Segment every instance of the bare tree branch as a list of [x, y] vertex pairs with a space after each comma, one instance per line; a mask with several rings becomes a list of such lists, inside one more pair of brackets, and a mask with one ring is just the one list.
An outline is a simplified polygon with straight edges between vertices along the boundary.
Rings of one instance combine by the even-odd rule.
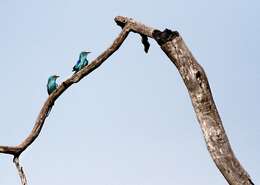
[[188, 49], [184, 42], [180, 36], [179, 36], [171, 40], [161, 43], [161, 48], [176, 66], [188, 90], [195, 111], [202, 130], [204, 135], [208, 150], [210, 153], [212, 158], [220, 171], [226, 179], [231, 185], [251, 185], [253, 184], [250, 177], [239, 162], [235, 156], [230, 145], [215, 104], [213, 98], [207, 78], [205, 73], [203, 69], [197, 62]]
[[26, 176], [24, 172], [23, 168], [20, 164], [19, 161], [19, 157], [15, 157], [14, 156], [13, 161], [15, 164], [20, 178], [21, 182], [22, 185], [27, 185], [27, 181]]
[[44, 104], [40, 112], [33, 128], [31, 132], [26, 139], [23, 140], [19, 145], [15, 146], [0, 146], [0, 153], [10, 154], [18, 157], [27, 147], [31, 145], [38, 136], [40, 133], [43, 125], [48, 114], [57, 98], [69, 87], [73, 84], [78, 82], [84, 77], [100, 66], [103, 62], [117, 50], [121, 45], [127, 36], [130, 30], [130, 25], [126, 25], [122, 31], [109, 48], [98, 57], [91, 63], [83, 69], [77, 73], [71, 76], [70, 78], [63, 82], [58, 87], [47, 99]]
[[16, 146], [0, 146], [0, 153], [4, 153], [13, 155], [18, 158], [21, 153], [29, 146], [31, 145], [38, 136], [41, 130], [49, 111], [58, 97], [69, 87], [73, 84], [78, 82], [87, 75], [97, 68], [120, 47], [130, 31], [141, 35], [145, 51], [148, 52], [149, 46], [148, 37], [155, 39], [165, 53], [177, 68], [187, 88], [195, 111], [205, 139], [209, 153], [218, 168], [230, 185], [252, 185], [254, 184], [248, 174], [244, 169], [235, 156], [230, 145], [215, 104], [212, 95], [206, 74], [201, 66], [197, 62], [185, 44], [183, 40], [177, 31], [172, 31], [166, 28], [163, 32], [147, 26], [130, 18], [119, 16], [115, 18], [116, 23], [123, 29], [110, 47], [105, 51], [90, 64], [77, 73], [73, 75], [59, 86], [48, 98], [44, 104], [35, 123], [34, 127], [28, 137], [20, 144]]

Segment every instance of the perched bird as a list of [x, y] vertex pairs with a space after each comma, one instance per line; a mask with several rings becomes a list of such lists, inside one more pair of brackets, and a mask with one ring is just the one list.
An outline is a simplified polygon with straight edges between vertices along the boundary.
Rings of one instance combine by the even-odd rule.
[[48, 79], [47, 85], [47, 89], [49, 96], [55, 89], [56, 91], [56, 89], [58, 85], [56, 82], [56, 79], [60, 76], [54, 75], [50, 76]]
[[72, 71], [75, 71], [75, 73], [79, 71], [84, 67], [87, 65], [88, 65], [88, 61], [87, 57], [89, 53], [90, 53], [92, 52], [84, 51], [80, 53], [79, 59], [75, 65], [74, 66]]

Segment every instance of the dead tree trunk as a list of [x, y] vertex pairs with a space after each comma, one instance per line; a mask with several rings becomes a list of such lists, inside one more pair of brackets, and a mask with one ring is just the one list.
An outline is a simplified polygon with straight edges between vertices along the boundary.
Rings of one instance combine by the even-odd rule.
[[148, 52], [150, 45], [147, 37], [155, 39], [165, 53], [177, 68], [188, 90], [197, 118], [202, 130], [208, 150], [214, 162], [227, 181], [231, 185], [252, 185], [254, 184], [248, 174], [244, 169], [235, 156], [232, 150], [213, 99], [207, 77], [203, 69], [197, 62], [185, 44], [183, 40], [177, 31], [173, 31], [166, 29], [162, 32], [126, 17], [119, 16], [115, 18], [116, 23], [123, 29], [110, 47], [106, 50], [90, 64], [77, 73], [73, 75], [61, 84], [48, 98], [44, 104], [35, 123], [34, 127], [28, 137], [17, 146], [0, 146], [0, 153], [10, 154], [14, 156], [14, 162], [16, 165], [23, 185], [27, 185], [26, 177], [22, 168], [19, 163], [19, 155], [29, 146], [33, 143], [40, 133], [48, 113], [56, 100], [63, 92], [73, 84], [78, 82], [98, 67], [119, 48], [130, 32], [138, 33], [141, 37], [145, 52]]

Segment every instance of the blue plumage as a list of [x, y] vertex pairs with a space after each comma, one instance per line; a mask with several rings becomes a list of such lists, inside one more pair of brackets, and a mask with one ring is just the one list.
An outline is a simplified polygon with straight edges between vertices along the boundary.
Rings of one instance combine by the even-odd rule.
[[75, 73], [79, 71], [87, 65], [88, 65], [88, 61], [87, 57], [90, 52], [88, 52], [84, 51], [80, 53], [79, 59], [75, 65], [74, 66], [72, 71], [75, 71]]
[[56, 79], [60, 76], [54, 75], [50, 76], [48, 79], [47, 86], [47, 90], [49, 95], [54, 91], [55, 91], [58, 86], [57, 82], [56, 84]]

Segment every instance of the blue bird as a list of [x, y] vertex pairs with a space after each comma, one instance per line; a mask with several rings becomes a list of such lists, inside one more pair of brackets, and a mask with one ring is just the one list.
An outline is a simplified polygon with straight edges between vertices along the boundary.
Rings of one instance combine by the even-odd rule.
[[88, 61], [87, 57], [89, 53], [90, 53], [92, 52], [83, 51], [82, 53], [81, 51], [79, 58], [77, 62], [74, 66], [72, 71], [75, 71], [75, 73], [79, 71], [87, 65], [88, 65]]
[[60, 76], [54, 75], [50, 76], [48, 79], [47, 86], [47, 90], [49, 95], [54, 91], [55, 91], [58, 86], [57, 82], [56, 84], [56, 79]]

